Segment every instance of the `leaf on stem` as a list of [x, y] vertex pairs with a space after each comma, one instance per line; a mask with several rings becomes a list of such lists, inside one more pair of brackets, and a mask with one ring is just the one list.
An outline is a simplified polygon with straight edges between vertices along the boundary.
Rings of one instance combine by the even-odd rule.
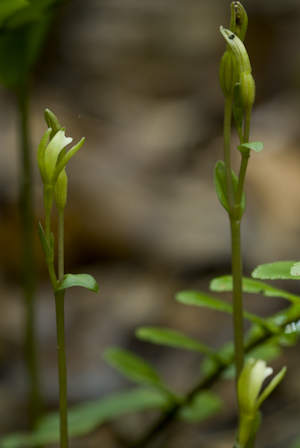
[[179, 414], [179, 418], [190, 423], [200, 423], [216, 414], [223, 409], [223, 402], [220, 397], [216, 394], [209, 391], [204, 391], [197, 394], [189, 405], [183, 406], [180, 410]]
[[45, 256], [47, 262], [53, 262], [54, 260], [54, 253], [53, 249], [54, 243], [54, 236], [51, 232], [50, 241], [51, 247], [49, 246], [45, 236], [43, 228], [41, 224], [41, 222], [39, 222], [38, 231], [39, 236], [42, 246]]
[[[272, 297], [280, 297], [288, 300], [294, 303], [300, 303], [300, 297], [285, 291], [278, 288], [273, 287], [266, 283], [249, 278], [243, 277], [242, 284], [243, 292], [250, 293], [260, 293], [265, 296]], [[219, 292], [232, 291], [233, 287], [232, 276], [228, 274], [228, 276], [217, 277], [210, 282], [210, 290], [212, 291]]]
[[110, 348], [105, 351], [103, 356], [104, 356], [105, 361], [117, 370], [126, 377], [132, 381], [138, 383], [154, 386], [160, 389], [165, 389], [165, 386], [162, 381], [159, 375], [153, 366], [138, 356], [134, 354], [129, 351], [119, 348]]
[[246, 151], [253, 150], [258, 153], [262, 150], [264, 146], [262, 142], [250, 142], [248, 143], [244, 143], [240, 145], [237, 147], [240, 152], [243, 153], [246, 149]]
[[136, 338], [153, 343], [170, 347], [179, 348], [199, 352], [212, 357], [217, 357], [214, 351], [208, 347], [201, 343], [181, 333], [176, 331], [163, 328], [149, 327], [141, 327], [136, 332]]
[[87, 274], [66, 274], [63, 281], [59, 287], [57, 288], [55, 292], [58, 291], [64, 290], [70, 287], [76, 286], [80, 286], [85, 288], [91, 291], [98, 293], [98, 285], [96, 281], [91, 275]]
[[[199, 306], [204, 307], [231, 314], [233, 313], [233, 306], [226, 302], [212, 297], [208, 295], [195, 291], [183, 291], [176, 294], [176, 300], [183, 304]], [[243, 315], [244, 318], [265, 328], [269, 331], [273, 333], [277, 333], [279, 331], [279, 327], [273, 323], [261, 317], [244, 310]]]
[[[214, 174], [214, 183], [218, 198], [221, 204], [227, 211], [229, 214], [231, 211], [228, 203], [227, 196], [226, 179], [224, 162], [218, 161], [215, 167]], [[238, 181], [236, 174], [231, 170], [232, 181], [233, 185], [234, 193], [236, 193]], [[246, 205], [246, 199], [244, 191], [242, 195], [241, 205], [242, 213], [244, 212]]]
[[274, 280], [279, 279], [288, 279], [299, 280], [300, 278], [295, 276], [290, 273], [291, 269], [296, 262], [297, 261], [279, 261], [281, 262], [276, 262], [259, 265], [255, 269], [252, 273], [253, 278]]

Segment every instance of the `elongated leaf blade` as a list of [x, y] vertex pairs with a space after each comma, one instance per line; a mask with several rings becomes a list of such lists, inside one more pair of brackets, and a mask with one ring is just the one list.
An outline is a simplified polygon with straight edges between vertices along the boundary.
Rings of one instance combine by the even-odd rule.
[[63, 281], [60, 286], [55, 290], [57, 291], [64, 290], [70, 287], [79, 286], [83, 287], [94, 292], [98, 293], [98, 285], [96, 281], [91, 275], [87, 274], [66, 274]]
[[[233, 313], [233, 307], [228, 303], [224, 301], [217, 299], [205, 294], [199, 292], [193, 291], [184, 291], [177, 293], [176, 298], [179, 302], [184, 304], [197, 306], [204, 307], [231, 314]], [[246, 311], [243, 312], [243, 317], [248, 320], [261, 326], [267, 329], [271, 332], [277, 333], [279, 330], [278, 326], [271, 322], [261, 317]]]
[[194, 291], [182, 291], [177, 293], [175, 297], [177, 301], [183, 304], [192, 305], [209, 308], [215, 310], [231, 314], [233, 310], [232, 306], [228, 303], [224, 301], [214, 298], [206, 294], [200, 292]]
[[268, 279], [272, 280], [281, 279], [290, 279], [295, 280], [300, 279], [300, 277], [296, 277], [291, 275], [290, 271], [293, 265], [298, 262], [294, 261], [279, 261], [281, 262], [276, 262], [259, 265], [255, 269], [252, 273], [252, 278], [263, 279]]
[[[218, 198], [222, 206], [226, 209], [228, 213], [230, 213], [230, 209], [228, 204], [226, 183], [225, 168], [224, 162], [218, 161], [215, 167], [214, 174], [214, 183]], [[236, 193], [237, 186], [238, 182], [238, 179], [235, 173], [231, 171], [232, 180], [234, 193]], [[242, 212], [244, 212], [246, 205], [246, 198], [244, 192], [243, 192], [241, 204]]]
[[186, 406], [182, 407], [179, 414], [179, 418], [190, 423], [199, 423], [204, 421], [221, 411], [223, 407], [223, 403], [220, 397], [214, 393], [209, 391], [205, 391], [196, 395], [193, 400], [191, 404]]
[[137, 330], [136, 333], [137, 338], [146, 341], [156, 344], [177, 348], [194, 351], [202, 353], [206, 355], [216, 357], [215, 352], [208, 347], [201, 343], [179, 332], [163, 328], [149, 327], [142, 327]]
[[[44, 232], [43, 228], [40, 222], [39, 221], [38, 232], [39, 236], [42, 246], [45, 256], [47, 262], [53, 262], [54, 258], [54, 252], [52, 248], [48, 245]], [[54, 237], [52, 233], [51, 240], [54, 240]], [[51, 241], [50, 242], [52, 245]]]
[[[99, 400], [95, 400], [69, 409], [68, 414], [68, 427], [69, 437], [72, 438], [86, 435], [104, 423], [122, 415], [134, 412], [140, 412], [155, 409], [163, 409], [169, 403], [165, 395], [155, 390], [151, 390], [142, 388], [135, 388], [135, 389], [110, 395]], [[58, 442], [60, 437], [59, 424], [59, 413], [53, 413], [42, 418], [36, 430], [30, 434], [18, 433], [20, 434], [12, 434], [3, 438], [0, 442], [0, 448], [15, 448], [34, 447]]]
[[155, 386], [164, 387], [163, 383], [159, 375], [156, 371], [153, 366], [138, 356], [126, 350], [118, 348], [110, 348], [105, 351], [103, 356], [106, 361], [113, 367], [126, 377], [132, 381], [138, 383]]
[[[244, 277], [242, 281], [243, 291], [247, 293], [260, 293], [266, 296], [271, 297], [279, 297], [284, 298], [294, 303], [300, 303], [300, 297], [280, 289], [272, 286], [264, 282], [259, 281], [249, 278]], [[219, 292], [232, 291], [233, 287], [232, 276], [228, 274], [228, 276], [217, 277], [210, 282], [210, 288], [212, 291]]]

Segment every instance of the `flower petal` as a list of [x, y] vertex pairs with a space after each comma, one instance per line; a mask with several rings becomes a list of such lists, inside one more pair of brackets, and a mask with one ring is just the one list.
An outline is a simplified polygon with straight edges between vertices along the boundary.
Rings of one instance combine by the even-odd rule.
[[48, 179], [51, 182], [54, 172], [59, 154], [64, 147], [71, 143], [73, 139], [69, 137], [65, 137], [65, 131], [60, 129], [55, 135], [50, 142], [46, 149], [45, 154], [45, 168]]

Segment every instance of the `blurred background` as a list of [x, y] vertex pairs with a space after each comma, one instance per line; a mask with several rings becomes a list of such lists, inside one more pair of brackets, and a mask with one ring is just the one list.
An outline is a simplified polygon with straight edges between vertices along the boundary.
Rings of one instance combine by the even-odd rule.
[[[43, 220], [42, 185], [36, 165], [37, 146], [46, 129], [44, 110], [49, 108], [76, 143], [84, 135], [86, 143], [67, 166], [69, 184], [65, 228], [66, 235], [65, 272], [93, 274], [99, 285], [99, 296], [77, 287], [66, 292], [66, 328], [70, 405], [130, 386], [103, 361], [101, 354], [105, 348], [116, 345], [133, 350], [154, 363], [168, 384], [180, 393], [186, 392], [199, 378], [199, 355], [145, 344], [134, 338], [134, 331], [140, 325], [159, 325], [183, 332], [217, 348], [232, 337], [231, 317], [180, 305], [174, 301], [174, 293], [181, 289], [200, 289], [207, 292], [210, 278], [230, 273], [230, 241], [228, 217], [216, 198], [213, 182], [213, 168], [222, 153], [223, 98], [218, 81], [218, 65], [226, 46], [218, 27], [229, 27], [230, 1], [217, 0], [72, 0], [60, 8], [53, 22], [32, 81], [30, 105], [31, 156], [34, 170], [34, 199], [35, 225]], [[242, 229], [245, 274], [249, 276], [257, 264], [285, 259], [300, 260], [300, 129], [299, 125], [300, 107], [300, 2], [296, 0], [246, 0], [242, 3], [248, 13], [249, 23], [245, 44], [250, 57], [257, 90], [250, 139], [264, 142], [264, 151], [251, 156], [245, 187], [247, 203]], [[21, 234], [19, 212], [19, 119], [15, 99], [11, 92], [1, 88], [0, 99], [0, 435], [27, 428], [26, 409], [27, 384], [23, 353], [24, 317], [25, 313], [21, 284]], [[299, 347], [289, 348], [274, 365], [277, 370], [285, 362], [290, 370], [286, 379], [263, 409], [265, 417], [259, 441], [261, 447], [285, 447], [299, 432]], [[41, 247], [36, 235], [36, 255], [38, 274], [36, 297], [36, 321], [43, 396], [48, 410], [57, 409], [57, 389], [56, 340], [54, 300]], [[171, 435], [165, 447], [197, 447], [226, 448], [231, 446], [235, 422], [235, 406], [232, 383], [227, 382], [217, 388], [226, 403], [226, 410], [202, 427], [182, 425]], [[126, 437], [131, 430], [143, 431], [147, 421], [132, 415], [105, 427], [83, 440], [71, 442], [74, 447], [117, 447], [114, 431]], [[285, 306], [281, 299], [245, 296], [245, 307], [266, 316]], [[232, 142], [233, 168], [238, 171], [240, 158], [235, 132]], [[278, 286], [300, 294], [299, 282], [276, 282]]]

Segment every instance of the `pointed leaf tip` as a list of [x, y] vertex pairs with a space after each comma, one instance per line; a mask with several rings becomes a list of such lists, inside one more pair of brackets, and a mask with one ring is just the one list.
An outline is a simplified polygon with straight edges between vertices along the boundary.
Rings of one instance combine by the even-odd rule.
[[238, 146], [238, 151], [239, 149], [242, 153], [245, 149], [248, 150], [253, 150], [258, 153], [262, 150], [264, 146], [262, 142], [251, 142], [249, 143], [244, 143]]

